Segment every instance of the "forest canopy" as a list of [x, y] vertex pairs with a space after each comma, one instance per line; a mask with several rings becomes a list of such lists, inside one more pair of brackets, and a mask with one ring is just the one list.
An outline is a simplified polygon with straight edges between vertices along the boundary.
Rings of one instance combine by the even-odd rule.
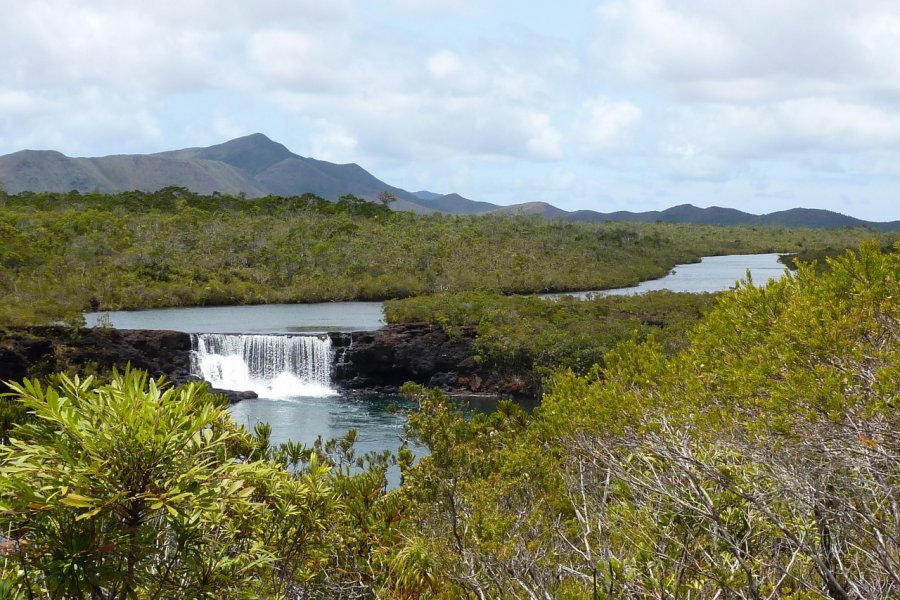
[[65, 320], [77, 324], [83, 311], [185, 306], [403, 298], [441, 292], [487, 291], [505, 294], [566, 291], [626, 286], [667, 273], [675, 264], [695, 261], [704, 255], [847, 248], [873, 236], [886, 245], [895, 237], [864, 229], [820, 230], [789, 230], [763, 227], [735, 228], [667, 224], [577, 223], [547, 220], [538, 217], [413, 215], [347, 195], [334, 203], [312, 195], [247, 199], [220, 195], [202, 196], [172, 186], [152, 193], [85, 194], [25, 193], [0, 197], [0, 324], [35, 324]]

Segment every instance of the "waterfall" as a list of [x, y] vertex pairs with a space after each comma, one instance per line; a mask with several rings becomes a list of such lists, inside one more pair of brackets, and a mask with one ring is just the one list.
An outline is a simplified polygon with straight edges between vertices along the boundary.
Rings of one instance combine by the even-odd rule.
[[216, 334], [192, 334], [191, 373], [206, 380], [214, 387], [241, 391], [252, 390], [264, 398], [285, 398], [301, 396], [322, 396], [335, 394], [331, 386], [331, 340], [326, 336], [288, 335]]

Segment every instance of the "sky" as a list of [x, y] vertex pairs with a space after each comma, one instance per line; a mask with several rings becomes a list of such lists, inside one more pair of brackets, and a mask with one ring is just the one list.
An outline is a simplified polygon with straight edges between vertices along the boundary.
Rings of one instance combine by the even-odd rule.
[[0, 31], [0, 155], [24, 149], [54, 149], [71, 156], [146, 153], [218, 143], [260, 131], [300, 155], [341, 163], [356, 162], [387, 183], [412, 191], [455, 192], [469, 198], [503, 204], [543, 200], [566, 210], [660, 210], [674, 205], [725, 206], [760, 214], [795, 207], [823, 208], [874, 221], [900, 220], [900, 3], [896, 0], [592, 0], [543, 1], [477, 0], [5, 0]]

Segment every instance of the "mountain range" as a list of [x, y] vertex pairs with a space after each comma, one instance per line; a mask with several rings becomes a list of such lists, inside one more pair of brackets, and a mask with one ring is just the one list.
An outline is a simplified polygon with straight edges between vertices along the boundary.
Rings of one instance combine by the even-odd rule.
[[606, 221], [664, 222], [721, 225], [751, 225], [797, 227], [853, 227], [866, 226], [878, 229], [900, 231], [900, 221], [880, 223], [865, 221], [827, 210], [798, 208], [761, 215], [720, 207], [700, 208], [687, 204], [660, 211], [603, 213], [587, 210], [569, 212], [543, 202], [529, 202], [506, 206], [468, 199], [454, 193], [442, 194], [426, 191], [412, 192], [387, 184], [356, 164], [337, 164], [298, 155], [259, 132], [213, 146], [181, 149], [152, 154], [116, 155], [101, 157], [69, 157], [57, 151], [24, 150], [0, 157], [0, 182], [7, 192], [67, 192], [72, 190], [110, 192], [133, 190], [153, 191], [168, 186], [181, 186], [200, 194], [242, 194], [252, 198], [271, 194], [287, 196], [312, 193], [331, 200], [348, 193], [374, 201], [383, 191], [392, 192], [397, 199], [392, 208], [420, 213], [438, 212], [452, 214], [531, 214], [549, 218], [587, 222]]

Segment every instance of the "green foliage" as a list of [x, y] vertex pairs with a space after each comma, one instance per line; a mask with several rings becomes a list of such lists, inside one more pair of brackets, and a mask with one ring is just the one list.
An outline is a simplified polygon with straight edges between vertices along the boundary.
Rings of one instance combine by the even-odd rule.
[[[19, 402], [34, 414], [34, 420], [17, 428], [0, 454], [0, 504], [4, 529], [16, 545], [20, 584], [31, 593], [41, 590], [52, 596], [83, 597], [100, 593], [105, 597], [160, 596], [172, 597], [187, 584], [201, 595], [236, 573], [249, 572], [270, 559], [261, 548], [241, 538], [241, 522], [253, 509], [248, 497], [253, 492], [242, 473], [245, 467], [225, 458], [226, 443], [231, 434], [223, 429], [224, 410], [213, 405], [197, 386], [166, 390], [142, 373], [127, 371], [106, 385], [61, 375], [47, 388], [34, 380], [11, 385]], [[235, 546], [243, 551], [239, 557], [228, 556]]]
[[10, 432], [15, 425], [25, 422], [31, 418], [31, 414], [25, 406], [9, 397], [5, 395], [0, 396], [0, 443], [6, 443]]
[[410, 421], [411, 431], [434, 451], [406, 474], [406, 490], [417, 495], [412, 520], [439, 563], [445, 597], [501, 597], [834, 598], [894, 598], [900, 591], [900, 514], [894, 500], [900, 475], [900, 411], [900, 259], [869, 244], [830, 262], [826, 273], [803, 265], [795, 275], [761, 289], [751, 283], [723, 296], [691, 337], [690, 346], [671, 357], [654, 341], [622, 343], [606, 357], [605, 366], [581, 376], [565, 372], [554, 374], [552, 389], [531, 418], [467, 417], [454, 413], [434, 391], [422, 401], [422, 411]]
[[[815, 268], [821, 271], [827, 269], [829, 264], [828, 259], [834, 259], [839, 257], [846, 253], [848, 248], [827, 246], [829, 247], [806, 248], [798, 252], [782, 256], [780, 260], [791, 270], [796, 270], [802, 264], [815, 263]], [[889, 244], [883, 244], [880, 250], [884, 253], [890, 253], [894, 251], [894, 247]]]
[[[398, 495], [385, 494], [384, 470], [376, 468], [356, 474], [321, 461], [317, 453], [294, 447], [269, 448], [265, 426], [252, 434], [233, 426], [219, 397], [208, 394], [203, 384], [173, 388], [139, 371], [116, 372], [108, 383], [59, 375], [44, 384], [32, 379], [13, 386], [11, 399], [30, 411], [34, 418], [12, 429], [9, 444], [0, 446], [0, 597], [133, 598], [222, 598], [295, 597], [322, 598], [423, 597], [435, 582], [427, 556], [399, 530], [406, 504]], [[285, 459], [297, 458], [292, 471], [286, 469]], [[341, 446], [346, 454], [352, 443]]]
[[503, 296], [485, 292], [449, 293], [390, 301], [384, 305], [388, 323], [425, 321], [438, 324], [452, 334], [456, 328], [466, 325], [477, 326], [476, 350], [478, 359], [484, 367], [511, 374], [523, 374], [537, 381], [565, 368], [584, 376], [595, 364], [604, 365], [604, 356], [617, 345], [632, 338], [643, 340], [652, 334], [671, 354], [685, 346], [688, 332], [713, 305], [716, 296], [710, 294], [692, 294], [661, 291], [641, 295], [596, 297], [579, 301], [568, 295], [557, 299], [517, 296]]
[[390, 304], [391, 319], [428, 319], [448, 329], [477, 325], [482, 359], [497, 367], [570, 368], [548, 372], [549, 392], [531, 416], [507, 401], [491, 414], [463, 415], [439, 392], [407, 387], [421, 407], [409, 417], [410, 435], [432, 451], [415, 466], [408, 447], [399, 453], [404, 485], [386, 492], [384, 472], [390, 456], [356, 457], [352, 431], [345, 439], [273, 448], [265, 425], [250, 433], [231, 423], [220, 401], [196, 384], [174, 389], [133, 370], [104, 381], [64, 376], [16, 384], [0, 409], [11, 439], [0, 450], [0, 597], [614, 598], [894, 598], [900, 594], [900, 515], [896, 499], [900, 460], [900, 252], [883, 253], [880, 239], [828, 262], [824, 272], [808, 265], [764, 288], [749, 283], [717, 299], [670, 294], [582, 303], [499, 297], [496, 293], [602, 287], [662, 273], [677, 261], [719, 252], [846, 246], [864, 232], [799, 232], [664, 226], [580, 225], [516, 218], [416, 217], [350, 198], [331, 204], [314, 197], [247, 199], [197, 197], [177, 187], [150, 194], [9, 196], [0, 210], [0, 280], [6, 321], [59, 319], [91, 304], [112, 307], [413, 295], [449, 289], [453, 293]]
[[[0, 207], [0, 323], [20, 325], [58, 321], [77, 322], [82, 310], [364, 299], [400, 298], [444, 291], [491, 291], [506, 294], [562, 291], [623, 286], [663, 275], [676, 263], [694, 261], [701, 255], [848, 246], [874, 234], [866, 230], [786, 230], [775, 228], [722, 228], [665, 224], [569, 223], [531, 217], [412, 215], [348, 195], [333, 203], [311, 195], [285, 198], [272, 196], [254, 200], [225, 196], [199, 196], [183, 188], [171, 187], [150, 193], [84, 194], [24, 193], [7, 197]], [[883, 233], [883, 243], [893, 238]]]

